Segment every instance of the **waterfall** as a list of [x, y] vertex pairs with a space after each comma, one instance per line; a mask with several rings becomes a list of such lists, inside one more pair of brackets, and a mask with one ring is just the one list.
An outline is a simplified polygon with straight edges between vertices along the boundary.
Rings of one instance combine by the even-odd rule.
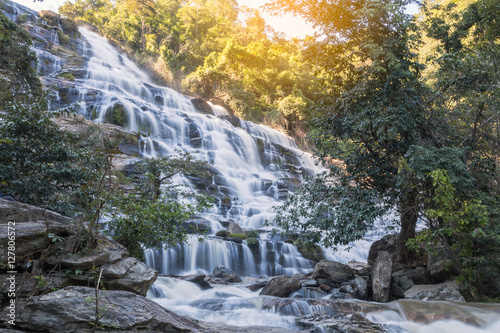
[[[130, 131], [145, 133], [139, 143], [141, 155], [151, 157], [175, 153], [176, 149], [188, 152], [198, 159], [212, 162], [216, 172], [208, 189], [217, 199], [217, 207], [202, 216], [212, 225], [211, 233], [204, 242], [199, 242], [196, 237], [189, 238], [188, 242], [171, 248], [145, 251], [147, 263], [163, 274], [181, 274], [200, 270], [210, 274], [217, 265], [223, 265], [242, 275], [266, 275], [291, 274], [312, 270], [312, 263], [302, 257], [293, 245], [268, 240], [263, 233], [260, 246], [252, 251], [245, 243], [237, 243], [223, 240], [214, 236], [222, 221], [233, 221], [245, 229], [272, 229], [265, 222], [272, 220], [274, 213], [273, 207], [280, 205], [284, 197], [307, 176], [319, 171], [311, 156], [299, 150], [294, 140], [279, 132], [268, 127], [251, 123], [229, 115], [225, 109], [219, 106], [212, 106], [212, 114], [206, 114], [197, 110], [190, 99], [168, 88], [155, 85], [146, 73], [124, 55], [119, 53], [101, 36], [85, 28], [80, 28], [80, 34], [89, 42], [79, 46], [80, 52], [87, 57], [87, 76], [73, 94], [75, 101], [80, 101], [80, 114], [98, 123], [111, 122], [121, 125]], [[186, 177], [177, 177], [177, 181], [195, 189]], [[91, 91], [96, 96], [94, 100], [84, 97]], [[264, 250], [257, 258], [254, 251]], [[270, 259], [269, 251], [273, 252], [274, 258]]]

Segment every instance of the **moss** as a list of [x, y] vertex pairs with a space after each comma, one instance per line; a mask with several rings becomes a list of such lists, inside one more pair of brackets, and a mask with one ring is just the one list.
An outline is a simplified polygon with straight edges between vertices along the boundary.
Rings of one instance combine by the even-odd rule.
[[67, 18], [62, 18], [60, 24], [61, 22], [61, 26], [64, 32], [74, 38], [77, 38], [78, 36], [78, 25], [73, 21]]
[[259, 232], [256, 230], [249, 230], [247, 231], [246, 232], [247, 238], [258, 238], [259, 236]]
[[96, 109], [94, 108], [93, 107], [91, 114], [91, 120], [94, 120], [98, 118], [98, 114]]
[[125, 108], [122, 104], [117, 103], [106, 111], [104, 118], [105, 122], [111, 123], [119, 126], [126, 127], [129, 125], [130, 119], [129, 121], [129, 116]]
[[242, 233], [232, 233], [228, 235], [228, 237], [244, 240], [247, 238], [246, 234]]
[[27, 16], [26, 14], [22, 14], [18, 16], [17, 19], [16, 23], [21, 24], [26, 23], [27, 21]]
[[253, 237], [247, 237], [246, 241], [247, 241], [248, 246], [250, 246], [251, 247], [259, 244], [259, 240], [257, 238]]
[[69, 73], [63, 73], [59, 75], [58, 76], [66, 80], [71, 81], [75, 81], [75, 78], [73, 74]]
[[216, 233], [216, 236], [221, 237], [226, 237], [230, 234], [224, 229], [220, 230]]
[[60, 45], [69, 45], [70, 43], [70, 37], [62, 32], [63, 31], [58, 30], [57, 31], [59, 42]]

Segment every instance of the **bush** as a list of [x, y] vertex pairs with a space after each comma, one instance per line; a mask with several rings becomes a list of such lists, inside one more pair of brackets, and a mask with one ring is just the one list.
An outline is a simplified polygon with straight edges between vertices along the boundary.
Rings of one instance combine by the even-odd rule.
[[242, 233], [236, 233], [234, 234], [230, 234], [227, 236], [232, 238], [244, 240], [247, 238], [246, 234]]

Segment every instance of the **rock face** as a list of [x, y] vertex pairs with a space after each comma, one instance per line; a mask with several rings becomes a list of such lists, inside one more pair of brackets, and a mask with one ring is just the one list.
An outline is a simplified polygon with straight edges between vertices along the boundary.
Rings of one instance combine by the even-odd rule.
[[390, 293], [392, 270], [392, 256], [390, 252], [384, 251], [379, 252], [372, 271], [372, 280], [373, 300], [377, 302], [388, 302], [390, 299]]
[[260, 295], [264, 295], [280, 297], [286, 297], [293, 292], [302, 288], [302, 284], [299, 277], [294, 276], [280, 276], [271, 280], [263, 289], [260, 293]]
[[444, 301], [465, 302], [464, 298], [461, 294], [458, 286], [455, 281], [452, 281], [433, 285], [415, 285], [408, 289], [404, 294], [405, 299], [411, 299], [429, 301]]
[[434, 282], [443, 282], [451, 276], [459, 273], [458, 269], [454, 266], [453, 266], [449, 257], [446, 253], [446, 249], [443, 247], [438, 247], [435, 252], [436, 252], [434, 256], [429, 255], [427, 261], [427, 268]]
[[[75, 226], [72, 220], [59, 214], [36, 207], [21, 203], [0, 198], [0, 246], [5, 250], [8, 246], [8, 227], [15, 228], [16, 234], [16, 262], [19, 262], [28, 255], [38, 252], [44, 247], [49, 233], [56, 235], [54, 236], [64, 237], [70, 234]], [[7, 262], [7, 251], [0, 251], [0, 262]]]
[[350, 281], [354, 278], [353, 270], [347, 265], [338, 262], [327, 260], [322, 260], [318, 263], [317, 263], [312, 274], [311, 278], [316, 280], [320, 279], [324, 279], [327, 283], [330, 282], [333, 286], [338, 287], [342, 283]]
[[[38, 331], [42, 330], [56, 333], [61, 332], [92, 332], [92, 327], [91, 323], [95, 321], [95, 289], [86, 287], [68, 287], [42, 296], [34, 297], [17, 305], [16, 327], [28, 331]], [[99, 323], [115, 328], [110, 330], [111, 332], [136, 331], [140, 330], [158, 332], [196, 332], [200, 328], [195, 322], [171, 313], [152, 301], [148, 299], [129, 292], [121, 291], [100, 291], [98, 296], [99, 304], [104, 314]]]
[[[27, 204], [0, 199], [0, 241], [3, 248], [7, 248], [8, 242], [8, 230], [9, 222], [15, 222], [16, 234], [16, 262], [20, 274], [28, 264], [26, 260], [30, 259], [34, 263], [39, 263], [50, 272], [43, 274], [44, 281], [41, 285], [28, 274], [19, 285], [18, 295], [22, 297], [48, 291], [52, 288], [62, 288], [73, 285], [93, 285], [101, 269], [103, 270], [102, 281], [108, 290], [123, 290], [133, 292], [145, 296], [149, 288], [155, 281], [158, 273], [153, 269], [133, 258], [128, 256], [128, 252], [122, 245], [103, 237], [99, 239], [96, 248], [89, 253], [79, 254], [57, 254], [57, 248], [49, 247], [55, 242], [48, 237], [57, 238], [56, 243], [64, 248], [65, 242], [78, 237], [80, 232], [76, 223], [72, 220], [53, 212], [44, 210]], [[0, 251], [1, 261], [6, 262], [6, 251]], [[45, 251], [41, 258], [39, 254]]]

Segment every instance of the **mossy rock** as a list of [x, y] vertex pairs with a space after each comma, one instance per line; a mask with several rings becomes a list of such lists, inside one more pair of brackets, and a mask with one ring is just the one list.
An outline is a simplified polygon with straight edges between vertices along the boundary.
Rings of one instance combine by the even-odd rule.
[[228, 235], [228, 237], [233, 238], [244, 240], [247, 238], [247, 235], [243, 233], [232, 233]]
[[303, 243], [298, 245], [297, 246], [298, 250], [302, 255], [305, 258], [314, 262], [318, 262], [324, 259], [325, 259], [323, 252], [320, 246], [316, 244], [309, 244]]
[[69, 73], [65, 72], [67, 73], [63, 73], [57, 76], [59, 76], [59, 77], [69, 81], [75, 81], [75, 78], [73, 74]]
[[216, 236], [221, 237], [226, 237], [230, 234], [224, 229], [220, 230], [216, 233]]
[[60, 45], [65, 45], [65, 46], [70, 44], [70, 37], [62, 32], [63, 31], [58, 30], [57, 31], [59, 42]]
[[114, 105], [115, 106], [109, 108], [106, 112], [104, 117], [104, 121], [108, 123], [114, 124], [123, 127], [127, 127], [130, 123], [130, 121], [129, 116], [127, 111], [123, 105], [119, 103], [118, 103]]
[[67, 18], [62, 18], [60, 22], [62, 28], [65, 34], [66, 34], [74, 38], [77, 38], [78, 36], [78, 25], [73, 21]]
[[58, 23], [61, 17], [60, 15], [51, 11], [43, 10], [39, 12], [39, 14], [40, 18], [45, 21], [47, 25], [55, 27], [59, 26], [58, 25]]

